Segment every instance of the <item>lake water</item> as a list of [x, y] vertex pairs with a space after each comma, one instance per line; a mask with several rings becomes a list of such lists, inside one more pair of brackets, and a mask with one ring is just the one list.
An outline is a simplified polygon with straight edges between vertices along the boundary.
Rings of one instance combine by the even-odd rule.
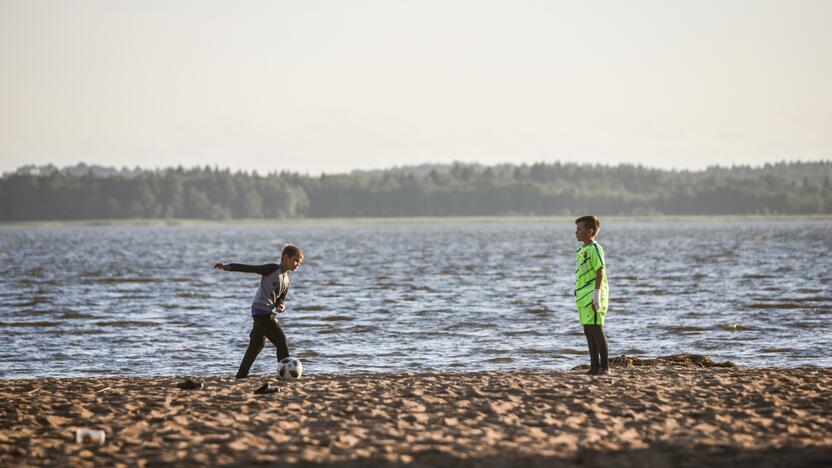
[[[259, 264], [278, 261], [283, 243], [295, 242], [306, 251], [305, 262], [293, 277], [285, 314], [280, 316], [292, 353], [303, 360], [306, 372], [340, 372], [439, 369], [458, 371], [567, 368], [587, 362], [586, 343], [574, 308], [574, 223], [546, 220], [499, 221], [389, 222], [112, 226], [0, 227], [0, 378], [107, 375], [227, 375], [235, 373], [247, 344], [251, 322], [249, 307], [260, 278], [256, 275], [212, 269], [217, 261]], [[611, 299], [606, 328], [611, 355], [626, 354], [646, 356], [693, 352], [752, 366], [832, 366], [832, 271], [828, 257], [832, 247], [832, 221], [616, 221], [604, 222], [599, 241], [606, 250]], [[268, 343], [251, 372], [262, 373], [275, 370], [274, 348]]]

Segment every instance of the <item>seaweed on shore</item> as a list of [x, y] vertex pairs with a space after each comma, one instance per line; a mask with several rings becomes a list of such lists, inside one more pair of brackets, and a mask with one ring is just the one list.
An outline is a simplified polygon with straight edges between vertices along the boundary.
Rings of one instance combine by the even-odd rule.
[[[731, 361], [715, 362], [710, 356], [694, 354], [679, 354], [667, 356], [661, 356], [653, 358], [640, 358], [623, 354], [609, 359], [609, 363], [610, 367], [624, 368], [645, 367], [663, 367], [670, 366], [690, 368], [724, 368], [737, 367], [737, 365]], [[587, 365], [580, 365], [574, 369], [584, 369], [590, 367]]]

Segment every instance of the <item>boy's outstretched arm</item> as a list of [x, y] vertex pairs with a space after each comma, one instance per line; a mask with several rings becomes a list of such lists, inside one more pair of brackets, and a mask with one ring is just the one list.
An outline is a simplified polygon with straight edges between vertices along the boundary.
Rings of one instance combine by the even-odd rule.
[[214, 265], [214, 268], [221, 269], [227, 271], [235, 271], [251, 273], [256, 273], [262, 275], [267, 275], [272, 273], [281, 267], [277, 264], [251, 265], [234, 263], [226, 264], [221, 262]]

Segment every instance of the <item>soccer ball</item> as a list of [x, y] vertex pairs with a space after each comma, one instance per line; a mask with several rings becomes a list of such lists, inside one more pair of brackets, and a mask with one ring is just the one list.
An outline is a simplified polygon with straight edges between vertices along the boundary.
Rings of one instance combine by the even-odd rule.
[[303, 367], [301, 362], [298, 358], [288, 357], [279, 361], [278, 368], [278, 374], [281, 379], [288, 380], [299, 380], [303, 372]]

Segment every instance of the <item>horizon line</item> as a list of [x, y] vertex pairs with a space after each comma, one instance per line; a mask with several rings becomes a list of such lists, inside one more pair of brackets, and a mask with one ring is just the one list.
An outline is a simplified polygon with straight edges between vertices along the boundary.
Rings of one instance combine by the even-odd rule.
[[463, 166], [489, 168], [493, 168], [505, 166], [526, 167], [542, 164], [546, 166], [561, 165], [585, 167], [613, 168], [624, 167], [632, 167], [670, 173], [704, 173], [712, 170], [727, 169], [749, 169], [753, 170], [784, 165], [801, 164], [832, 164], [832, 158], [815, 160], [787, 159], [756, 164], [738, 163], [709, 165], [702, 169], [690, 169], [664, 168], [637, 163], [622, 162], [616, 163], [579, 162], [564, 160], [526, 162], [518, 163], [506, 162], [490, 164], [475, 162], [454, 161], [448, 162], [428, 162], [389, 166], [382, 168], [366, 169], [358, 168], [347, 171], [331, 172], [322, 171], [318, 174], [289, 170], [272, 170], [263, 172], [257, 169], [233, 169], [229, 166], [221, 167], [216, 164], [199, 164], [187, 166], [181, 164], [177, 164], [165, 167], [154, 167], [106, 165], [97, 163], [88, 163], [81, 161], [73, 165], [67, 165], [60, 167], [52, 163], [41, 164], [25, 164], [10, 171], [5, 171], [0, 178], [16, 174], [27, 168], [39, 169], [52, 167], [59, 171], [85, 166], [91, 168], [111, 169], [121, 172], [162, 172], [181, 169], [187, 170], [206, 169], [222, 172], [240, 173], [256, 175], [273, 173], [280, 174], [285, 173], [310, 177], [349, 175], [360, 173], [384, 172], [429, 166], [444, 167]]

